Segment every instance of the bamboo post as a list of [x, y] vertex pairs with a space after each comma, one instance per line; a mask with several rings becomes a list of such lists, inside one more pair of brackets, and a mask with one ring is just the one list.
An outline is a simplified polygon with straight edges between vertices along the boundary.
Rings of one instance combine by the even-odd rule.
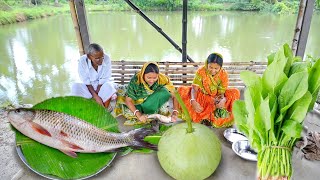
[[125, 65], [125, 61], [123, 60], [120, 62], [122, 63], [121, 67], [122, 71], [121, 76], [122, 74], [121, 79], [121, 84], [124, 84], [124, 79]]
[[168, 75], [169, 65], [168, 61], [166, 61], [164, 65], [165, 65], [165, 75]]
[[74, 2], [76, 9], [77, 15], [80, 31], [82, 42], [84, 48], [85, 54], [87, 51], [87, 47], [89, 46], [90, 42], [90, 38], [87, 24], [87, 20], [85, 8], [84, 0], [76, 0]]
[[187, 62], [187, 10], [188, 0], [183, 0], [183, 10], [182, 27], [182, 62]]
[[70, 8], [71, 16], [73, 23], [75, 31], [78, 44], [79, 48], [79, 52], [81, 56], [82, 55], [86, 52], [84, 52], [83, 44], [80, 32], [79, 24], [78, 23], [77, 16], [75, 8], [74, 0], [69, 0], [69, 4]]
[[[183, 0], [183, 10], [182, 27], [182, 62], [187, 62], [187, 8], [188, 0]], [[183, 81], [183, 83], [185, 83], [188, 81]], [[181, 74], [184, 75], [186, 75], [186, 73]], [[185, 65], [182, 67], [186, 67]]]
[[303, 58], [304, 56], [307, 41], [311, 23], [311, 20], [313, 12], [315, 0], [300, 0], [299, 12], [298, 15], [292, 45], [292, 51], [295, 56], [299, 56]]

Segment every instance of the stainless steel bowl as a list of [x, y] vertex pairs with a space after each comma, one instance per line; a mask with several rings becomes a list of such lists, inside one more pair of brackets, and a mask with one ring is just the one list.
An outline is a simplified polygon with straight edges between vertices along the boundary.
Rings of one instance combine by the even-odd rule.
[[[62, 179], [56, 176], [45, 174], [41, 174], [43, 173], [39, 172], [31, 167], [28, 163], [22, 151], [21, 146], [16, 146], [16, 148], [18, 155], [24, 164], [30, 169], [37, 174], [48, 179], [55, 180], [57, 180]], [[103, 167], [97, 172], [93, 174], [89, 175], [88, 176], [79, 178], [78, 180], [82, 180], [95, 176], [101, 172], [106, 168], [109, 166], [110, 166], [110, 164], [114, 159], [116, 157], [117, 153], [115, 153], [111, 161]]]
[[233, 128], [229, 128], [225, 130], [223, 134], [226, 139], [230, 142], [233, 143], [240, 140], [248, 140], [245, 135], [237, 130], [238, 129]]
[[242, 158], [248, 160], [253, 161], [257, 161], [257, 153], [251, 148], [248, 140], [241, 140], [237, 141], [232, 144], [232, 148], [235, 153]]

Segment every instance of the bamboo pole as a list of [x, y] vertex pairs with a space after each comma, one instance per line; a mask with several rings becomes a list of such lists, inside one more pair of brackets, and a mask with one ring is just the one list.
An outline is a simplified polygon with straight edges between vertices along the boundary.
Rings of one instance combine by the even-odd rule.
[[187, 62], [187, 12], [188, 0], [183, 0], [183, 9], [182, 26], [182, 62]]
[[299, 56], [303, 58], [304, 56], [307, 41], [311, 23], [312, 15], [314, 7], [315, 0], [300, 0], [299, 12], [298, 15], [292, 44], [292, 51], [295, 56]]
[[74, 2], [77, 15], [78, 25], [79, 23], [79, 28], [81, 36], [82, 42], [84, 48], [84, 52], [87, 53], [87, 49], [90, 43], [90, 38], [89, 31], [87, 23], [87, 18], [86, 13], [85, 4], [84, 0], [75, 0]]
[[82, 55], [86, 52], [84, 52], [83, 44], [82, 40], [79, 26], [77, 18], [77, 16], [75, 8], [74, 0], [69, 0], [69, 3], [71, 15], [74, 27], [79, 48], [79, 52], [81, 56]]
[[[141, 16], [153, 27], [162, 35], [181, 53], [182, 53], [182, 50], [179, 45], [176, 44], [168, 35], [164, 33], [164, 31], [149, 18], [134, 4], [129, 0], [125, 0], [126, 3], [132, 8]], [[188, 60], [191, 62], [194, 62], [190, 56], [186, 55]]]

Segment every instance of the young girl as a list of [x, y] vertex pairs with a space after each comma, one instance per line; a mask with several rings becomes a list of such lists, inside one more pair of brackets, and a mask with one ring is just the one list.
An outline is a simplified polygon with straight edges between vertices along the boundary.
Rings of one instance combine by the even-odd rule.
[[[240, 93], [238, 89], [233, 88], [231, 89], [227, 89], [228, 85], [228, 75], [226, 71], [222, 68], [223, 63], [223, 59], [221, 55], [217, 53], [213, 53], [208, 56], [204, 66], [198, 69], [194, 78], [193, 83], [191, 87], [182, 86], [177, 89], [187, 107], [189, 113], [193, 121], [198, 123], [202, 123], [206, 122], [215, 127], [227, 127], [232, 125], [233, 123], [232, 105], [234, 101], [240, 98]], [[184, 114], [180, 114], [181, 118], [185, 119]]]

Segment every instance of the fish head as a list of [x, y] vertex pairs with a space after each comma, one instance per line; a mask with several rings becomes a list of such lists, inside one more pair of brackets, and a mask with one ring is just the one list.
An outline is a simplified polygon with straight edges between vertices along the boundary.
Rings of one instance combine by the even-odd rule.
[[13, 125], [18, 125], [33, 121], [35, 116], [35, 111], [28, 109], [23, 108], [19, 108], [17, 109], [9, 110], [7, 115], [9, 122]]

